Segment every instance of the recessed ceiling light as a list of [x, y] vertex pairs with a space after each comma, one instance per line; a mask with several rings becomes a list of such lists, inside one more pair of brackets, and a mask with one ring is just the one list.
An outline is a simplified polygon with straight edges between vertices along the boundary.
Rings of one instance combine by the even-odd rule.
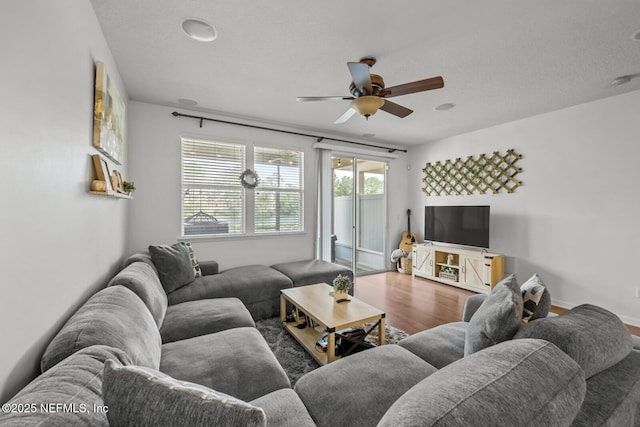
[[445, 103], [435, 107], [434, 110], [439, 111], [446, 111], [451, 109], [455, 107], [455, 104], [453, 103]]
[[361, 136], [365, 137], [373, 137], [376, 135], [373, 133], [366, 133]]
[[198, 41], [206, 42], [210, 42], [216, 39], [217, 33], [213, 26], [207, 22], [201, 19], [197, 18], [185, 18], [181, 23], [181, 27], [184, 33], [191, 38]]
[[621, 76], [616, 78], [612, 80], [610, 84], [613, 86], [615, 86], [622, 85], [627, 83], [631, 80], [631, 76], [625, 75], [627, 76]]
[[180, 104], [187, 106], [195, 106], [199, 103], [197, 101], [190, 99], [185, 98], [181, 98], [177, 100]]
[[637, 40], [640, 41], [640, 31], [638, 31], [634, 33], [631, 37], [633, 40]]

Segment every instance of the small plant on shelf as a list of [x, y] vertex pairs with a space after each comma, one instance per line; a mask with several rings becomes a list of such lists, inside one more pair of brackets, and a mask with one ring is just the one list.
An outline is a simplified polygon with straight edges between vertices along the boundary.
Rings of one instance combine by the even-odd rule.
[[441, 278], [449, 280], [456, 281], [458, 280], [458, 269], [454, 267], [448, 266], [443, 266], [440, 268], [439, 277]]
[[440, 271], [445, 273], [454, 275], [457, 274], [458, 270], [456, 268], [448, 266], [443, 266]]
[[128, 193], [132, 193], [136, 188], [134, 184], [134, 182], [124, 181], [123, 180], [123, 185], [124, 191]]

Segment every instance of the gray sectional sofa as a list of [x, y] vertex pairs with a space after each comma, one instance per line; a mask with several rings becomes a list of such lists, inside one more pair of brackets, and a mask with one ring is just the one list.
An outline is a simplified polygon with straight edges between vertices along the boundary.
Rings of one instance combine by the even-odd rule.
[[[304, 268], [309, 269], [308, 280], [317, 281], [316, 273], [333, 274], [332, 267], [310, 262], [294, 265], [293, 279], [280, 271], [292, 266], [249, 268], [254, 281], [235, 279], [241, 270], [219, 273], [216, 263], [199, 263], [203, 276], [167, 293], [155, 264], [147, 253], [130, 256], [124, 269], [104, 288], [89, 299], [67, 322], [46, 349], [42, 359], [42, 374], [6, 403], [11, 411], [0, 412], [0, 426], [27, 425], [67, 426], [72, 425], [236, 425], [303, 426], [506, 425], [611, 425], [640, 425], [640, 348], [633, 348], [632, 339], [616, 315], [598, 307], [580, 306], [563, 316], [543, 318], [520, 325], [505, 342], [490, 342], [465, 356], [469, 335], [488, 332], [480, 325], [492, 323], [480, 317], [491, 312], [503, 313], [510, 298], [517, 301], [515, 294], [507, 292], [470, 297], [463, 320], [416, 334], [395, 345], [387, 345], [361, 352], [312, 371], [299, 379], [294, 388], [254, 325], [254, 319], [278, 315], [279, 292], [268, 290], [281, 280], [286, 287], [305, 283]], [[260, 280], [257, 270], [268, 271], [267, 280]], [[191, 290], [171, 295], [187, 285]]]

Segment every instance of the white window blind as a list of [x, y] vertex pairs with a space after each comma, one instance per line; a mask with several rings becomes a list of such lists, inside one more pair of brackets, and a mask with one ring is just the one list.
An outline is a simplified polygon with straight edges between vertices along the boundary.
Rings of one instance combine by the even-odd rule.
[[239, 180], [239, 176], [245, 168], [245, 145], [182, 138], [183, 159], [182, 190], [183, 235], [206, 235], [241, 234], [245, 233], [244, 192]]
[[259, 185], [255, 190], [255, 233], [291, 232], [304, 231], [303, 219], [304, 215], [303, 202], [304, 198], [303, 187], [304, 174], [303, 167], [303, 152], [262, 147], [254, 147], [254, 162], [255, 170], [260, 179]]

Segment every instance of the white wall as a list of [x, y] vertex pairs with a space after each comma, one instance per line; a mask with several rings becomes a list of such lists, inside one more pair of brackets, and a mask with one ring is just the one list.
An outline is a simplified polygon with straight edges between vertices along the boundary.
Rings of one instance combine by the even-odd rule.
[[[189, 136], [207, 139], [239, 142], [249, 146], [260, 145], [298, 149], [303, 151], [305, 156], [305, 232], [300, 234], [268, 237], [241, 238], [221, 237], [205, 239], [191, 238], [199, 260], [212, 259], [218, 261], [222, 270], [248, 264], [259, 264], [270, 265], [275, 263], [313, 258], [315, 254], [316, 170], [317, 155], [311, 145], [316, 141], [312, 138], [205, 121], [201, 129], [198, 120], [172, 117], [171, 113], [177, 109], [140, 102], [130, 102], [129, 107], [130, 169], [137, 188], [129, 215], [130, 231], [128, 242], [128, 252], [144, 249], [151, 244], [175, 243], [180, 236], [181, 219], [180, 136]], [[394, 159], [390, 168], [390, 182], [406, 182], [406, 172], [403, 162]], [[405, 187], [401, 184], [402, 191], [392, 195], [392, 206], [405, 205], [406, 197]], [[390, 245], [395, 248], [401, 231], [393, 230]], [[217, 118], [212, 115], [178, 109], [182, 113]]]
[[[414, 184], [410, 195], [422, 234], [425, 205], [470, 204], [490, 204], [492, 210], [491, 233], [491, 250], [507, 255], [506, 271], [516, 273], [521, 283], [534, 273], [539, 273], [549, 288], [555, 304], [568, 307], [584, 303], [600, 305], [616, 313], [630, 324], [640, 325], [640, 299], [636, 299], [636, 288], [640, 287], [640, 276], [635, 274], [640, 252], [640, 200], [638, 196], [640, 145], [638, 137], [640, 133], [640, 91], [630, 93], [446, 139], [410, 150], [412, 169], [409, 180]], [[512, 194], [428, 197], [421, 191], [422, 169], [426, 163], [499, 151], [503, 152], [511, 147], [524, 156], [518, 163], [524, 170], [518, 177], [524, 184]]]
[[2, 296], [0, 300], [0, 323], [3, 327], [0, 361], [0, 401], [5, 402], [39, 372], [40, 359], [45, 347], [73, 310], [100, 286], [104, 286], [120, 263], [125, 247], [127, 201], [88, 194], [92, 170], [90, 155], [98, 152], [92, 148], [94, 61], [103, 61], [119, 86], [122, 96], [126, 95], [89, 1], [68, 0], [46, 1], [24, 0], [4, 4], [0, 18], [0, 50], [3, 64], [0, 68], [0, 168], [2, 180], [2, 207], [0, 211], [0, 269], [2, 276]]

